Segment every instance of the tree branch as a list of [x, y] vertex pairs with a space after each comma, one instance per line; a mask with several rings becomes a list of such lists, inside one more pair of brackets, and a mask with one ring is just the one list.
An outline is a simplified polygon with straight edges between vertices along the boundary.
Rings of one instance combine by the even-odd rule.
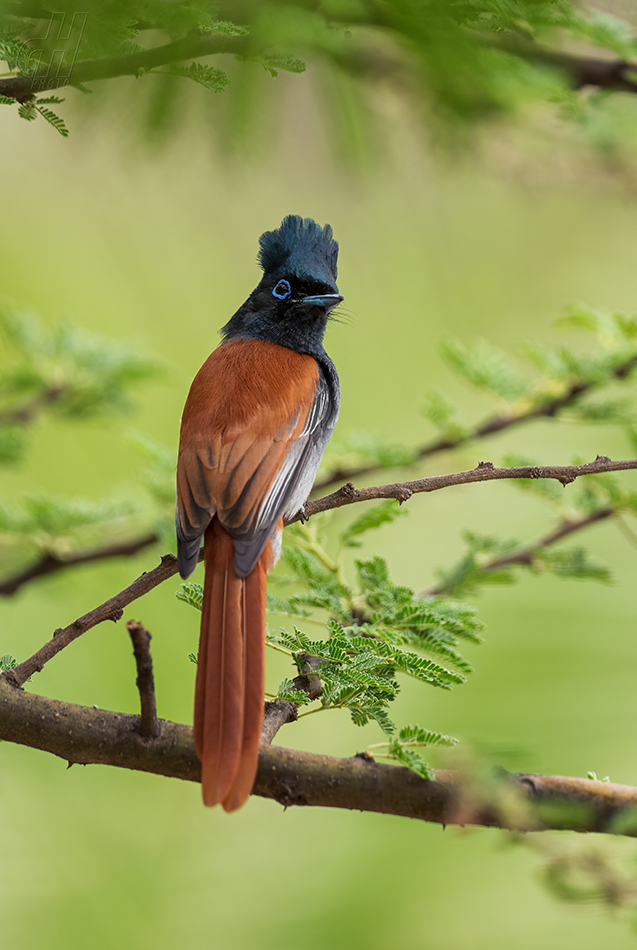
[[0, 596], [12, 596], [24, 585], [32, 580], [58, 572], [69, 567], [116, 557], [129, 557], [159, 541], [159, 535], [154, 532], [131, 541], [121, 542], [63, 557], [50, 553], [44, 555], [30, 566], [0, 582]]
[[41, 409], [58, 401], [67, 391], [68, 387], [64, 385], [50, 385], [44, 389], [30, 400], [20, 406], [8, 408], [0, 411], [0, 425], [8, 425], [27, 424], [32, 422]]
[[295, 704], [287, 700], [278, 699], [274, 701], [265, 703], [265, 709], [260, 738], [260, 745], [263, 749], [269, 746], [282, 726], [288, 723], [295, 722], [298, 717], [297, 708]]
[[171, 554], [163, 556], [159, 565], [153, 570], [140, 576], [128, 587], [96, 608], [90, 611], [65, 628], [58, 628], [54, 633], [53, 638], [29, 658], [6, 674], [15, 686], [21, 687], [33, 673], [41, 671], [44, 665], [58, 653], [85, 632], [106, 620], [116, 621], [120, 619], [126, 606], [153, 589], [178, 571], [177, 558]]
[[[517, 565], [533, 566], [537, 552], [560, 541], [569, 535], [607, 518], [617, 515], [617, 511], [611, 507], [605, 507], [597, 510], [588, 515], [576, 520], [563, 520], [559, 526], [552, 532], [530, 545], [522, 547], [508, 555], [497, 558], [481, 566], [478, 571], [478, 576], [484, 576], [501, 569]], [[426, 597], [437, 596], [453, 591], [455, 584], [443, 582], [423, 592], [418, 596]]]
[[140, 697], [140, 712], [139, 733], [144, 738], [154, 738], [159, 734], [152, 660], [150, 650], [151, 635], [138, 621], [130, 620], [125, 624], [133, 643], [133, 650], [137, 668], [137, 678], [136, 683]]
[[[605, 456], [599, 456], [593, 461], [582, 465], [560, 466], [542, 466], [496, 467], [490, 462], [480, 462], [476, 469], [444, 475], [432, 476], [405, 482], [358, 489], [350, 482], [332, 494], [306, 502], [304, 516], [308, 517], [329, 510], [364, 501], [392, 498], [398, 500], [401, 504], [417, 493], [434, 491], [456, 485], [503, 479], [528, 479], [547, 478], [554, 479], [566, 485], [583, 475], [637, 469], [637, 459], [613, 461]], [[286, 523], [290, 524], [301, 519], [299, 514]]]
[[[554, 418], [564, 409], [570, 406], [587, 393], [599, 387], [599, 383], [593, 381], [575, 380], [561, 395], [545, 400], [539, 405], [530, 406], [526, 411], [500, 414], [488, 418], [471, 431], [454, 437], [442, 438], [426, 444], [415, 450], [414, 461], [419, 461], [445, 451], [449, 451], [471, 442], [476, 441], [520, 424], [542, 418]], [[348, 468], [339, 467], [314, 484], [313, 492], [321, 491], [338, 482], [346, 482], [386, 467], [376, 464], [371, 464]], [[611, 375], [618, 380], [626, 379], [637, 364], [637, 354], [616, 366]]]
[[[267, 746], [261, 749], [253, 794], [272, 799], [286, 806], [297, 805], [345, 808], [410, 817], [445, 824], [476, 824], [525, 830], [563, 829], [637, 835], [637, 788], [603, 782], [557, 776], [500, 774], [499, 781], [483, 785], [469, 777], [445, 770], [436, 770], [434, 782], [425, 781], [409, 769], [376, 763], [362, 755], [344, 759]], [[71, 763], [111, 765], [199, 783], [201, 767], [195, 753], [191, 727], [159, 719], [157, 738], [143, 739], [139, 730], [139, 717], [65, 703], [28, 693], [11, 685], [7, 673], [0, 675], [0, 739], [47, 751]]]
[[[358, 502], [386, 498], [395, 498], [402, 503], [416, 493], [433, 491], [454, 485], [508, 478], [553, 478], [565, 485], [583, 475], [612, 471], [637, 469], [637, 460], [613, 461], [606, 457], [598, 457], [593, 462], [572, 466], [527, 466], [496, 469], [490, 462], [481, 462], [476, 469], [448, 475], [430, 477], [414, 481], [357, 490], [351, 483], [333, 494], [306, 504], [304, 517]], [[177, 559], [172, 555], [164, 555], [158, 567], [140, 576], [127, 588], [64, 628], [58, 628], [54, 633], [53, 638], [30, 657], [6, 674], [15, 686], [21, 687], [33, 673], [41, 671], [44, 664], [86, 631], [106, 620], [116, 621], [122, 617], [123, 608], [178, 572]], [[300, 519], [300, 514], [285, 523], [290, 524]]]
[[486, 45], [501, 49], [523, 59], [544, 64], [556, 68], [566, 74], [575, 88], [588, 86], [634, 94], [637, 93], [637, 64], [621, 59], [608, 59], [567, 53], [546, 49], [535, 43], [525, 41], [518, 37], [509, 36], [502, 39], [495, 38], [484, 41]]
[[[414, 481], [357, 490], [352, 484], [346, 485], [334, 493], [306, 504], [304, 517], [359, 502], [393, 497], [402, 503], [416, 493], [429, 492], [456, 485], [503, 479], [553, 478], [565, 485], [586, 474], [597, 474], [605, 472], [637, 469], [637, 459], [614, 461], [599, 455], [594, 461], [582, 465], [562, 466], [526, 466], [507, 468], [496, 468], [489, 462], [481, 462], [476, 469], [463, 472], [425, 478]], [[57, 628], [52, 639], [26, 660], [5, 674], [15, 686], [21, 687], [33, 673], [40, 671], [46, 663], [77, 638], [103, 621], [120, 619], [125, 607], [177, 573], [178, 569], [177, 557], [170, 554], [162, 556], [160, 565], [153, 570], [140, 576], [127, 588], [64, 628]], [[300, 513], [285, 523], [290, 524], [300, 520]], [[203, 556], [200, 550], [199, 560]]]
[[24, 102], [31, 100], [39, 92], [65, 86], [128, 75], [136, 76], [143, 72], [160, 66], [213, 54], [228, 53], [237, 54], [247, 50], [246, 37], [225, 37], [207, 34], [192, 34], [180, 40], [140, 52], [116, 57], [85, 61], [74, 64], [69, 75], [50, 75], [49, 70], [0, 79], [0, 94]]

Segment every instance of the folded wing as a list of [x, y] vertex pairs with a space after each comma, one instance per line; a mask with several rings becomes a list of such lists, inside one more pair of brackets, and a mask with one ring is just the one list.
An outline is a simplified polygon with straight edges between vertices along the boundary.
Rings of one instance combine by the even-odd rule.
[[177, 527], [180, 573], [186, 578], [197, 564], [201, 539], [214, 515], [234, 540], [236, 574], [243, 578], [251, 572], [283, 513], [296, 513], [309, 494], [329, 433], [325, 433], [326, 424], [334, 414], [328, 385], [315, 358], [274, 344], [253, 340], [232, 340], [215, 350], [193, 382], [184, 412], [177, 476]]

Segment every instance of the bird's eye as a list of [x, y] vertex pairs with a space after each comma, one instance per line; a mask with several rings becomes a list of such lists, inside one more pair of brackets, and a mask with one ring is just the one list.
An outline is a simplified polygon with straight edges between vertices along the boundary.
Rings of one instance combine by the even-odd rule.
[[277, 283], [272, 292], [275, 297], [282, 300], [288, 297], [291, 293], [291, 287], [288, 281], [283, 279]]

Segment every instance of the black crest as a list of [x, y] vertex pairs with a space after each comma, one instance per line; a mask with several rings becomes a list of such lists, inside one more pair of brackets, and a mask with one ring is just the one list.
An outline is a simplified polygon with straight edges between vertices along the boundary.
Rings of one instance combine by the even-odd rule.
[[298, 215], [288, 215], [283, 220], [279, 228], [262, 234], [259, 240], [260, 249], [257, 260], [266, 274], [275, 276], [279, 274], [293, 274], [301, 278], [319, 279], [331, 284], [336, 282], [337, 274], [338, 242], [334, 240], [331, 225], [322, 227], [310, 218], [303, 219]]

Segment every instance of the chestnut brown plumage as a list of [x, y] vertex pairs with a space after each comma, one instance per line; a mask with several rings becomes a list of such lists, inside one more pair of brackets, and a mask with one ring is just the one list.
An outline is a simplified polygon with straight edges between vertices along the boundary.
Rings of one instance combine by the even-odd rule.
[[323, 230], [311, 220], [288, 216], [278, 230], [262, 235], [260, 259], [266, 269], [260, 284], [224, 328], [224, 341], [208, 358], [194, 380], [183, 412], [177, 473], [177, 527], [180, 573], [186, 578], [195, 568], [203, 535], [205, 579], [195, 699], [195, 746], [202, 763], [202, 791], [205, 805], [221, 803], [228, 812], [240, 807], [249, 795], [256, 775], [259, 738], [263, 717], [266, 575], [279, 556], [284, 517], [294, 516], [303, 506], [337, 419], [340, 400], [338, 375], [321, 342], [330, 310], [342, 300], [335, 283], [337, 246], [327, 225]]

